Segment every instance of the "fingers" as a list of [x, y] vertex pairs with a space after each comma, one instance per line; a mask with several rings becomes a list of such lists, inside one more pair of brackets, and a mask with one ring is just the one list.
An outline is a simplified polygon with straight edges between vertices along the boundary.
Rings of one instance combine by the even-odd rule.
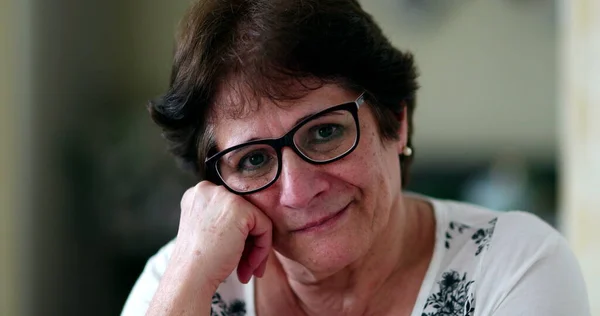
[[[262, 261], [260, 261], [256, 264], [250, 264], [251, 260], [248, 258], [251, 256], [255, 253], [259, 253], [255, 251], [251, 251], [249, 257], [245, 259], [243, 256], [238, 265], [237, 270], [238, 279], [244, 284], [248, 283], [252, 276], [261, 277], [263, 276], [266, 269], [267, 264], [268, 260], [268, 253], [264, 257]], [[258, 258], [258, 255], [253, 255], [257, 258]]]
[[267, 256], [259, 266], [254, 272], [254, 275], [259, 278], [263, 276], [266, 269], [267, 264], [268, 260], [268, 254]]
[[252, 248], [248, 255], [248, 261], [251, 267], [256, 268], [267, 258], [272, 246], [272, 222], [260, 211], [258, 211], [255, 227], [249, 231], [252, 243]]
[[237, 268], [237, 275], [240, 282], [245, 284], [248, 283], [251, 278], [253, 274], [252, 272], [253, 270], [248, 264], [246, 260], [241, 260]]
[[254, 237], [254, 246], [261, 249], [265, 249], [270, 250], [272, 243], [272, 223], [270, 219], [261, 211], [257, 207], [254, 210], [255, 221], [255, 225], [250, 229], [249, 234], [250, 236]]
[[262, 277], [265, 271], [269, 254], [271, 250], [271, 230], [262, 235], [253, 237], [247, 242], [237, 270], [238, 278], [242, 283], [247, 283], [253, 275], [257, 277]]
[[240, 282], [247, 283], [253, 275], [261, 278], [266, 268], [267, 259], [272, 247], [272, 225], [268, 217], [259, 210], [255, 209], [252, 215], [256, 218], [252, 221], [254, 225], [250, 229], [249, 234], [242, 257], [238, 266], [237, 272]]
[[272, 223], [268, 217], [261, 211], [257, 209], [256, 220], [255, 227], [250, 232], [250, 236], [252, 236], [253, 246], [248, 256], [248, 263], [253, 269], [252, 274], [259, 277], [263, 276], [268, 257], [272, 247]]

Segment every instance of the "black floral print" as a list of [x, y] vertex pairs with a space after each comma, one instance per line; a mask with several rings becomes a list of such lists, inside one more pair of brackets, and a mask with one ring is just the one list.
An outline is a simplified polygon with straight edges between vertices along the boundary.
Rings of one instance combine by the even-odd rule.
[[423, 310], [422, 316], [458, 316], [473, 315], [475, 308], [475, 300], [474, 295], [468, 291], [474, 282], [467, 279], [466, 272], [461, 276], [457, 271], [451, 270], [442, 274], [442, 279], [438, 282], [439, 288], [438, 292], [431, 294], [428, 298]]
[[[474, 256], [478, 256], [483, 250], [488, 248], [492, 236], [494, 231], [497, 218], [494, 218], [488, 222], [488, 226], [484, 228], [480, 228], [475, 231], [471, 236], [471, 238], [475, 243], [477, 245], [477, 249]], [[445, 248], [450, 250], [451, 242], [456, 233], [463, 234], [467, 230], [472, 230], [470, 231], [477, 229], [468, 225], [459, 223], [457, 222], [451, 221], [446, 232], [445, 239]]]
[[242, 316], [246, 315], [246, 309], [245, 302], [238, 300], [234, 300], [228, 304], [222, 299], [221, 295], [217, 292], [212, 296], [211, 316]]
[[451, 221], [449, 224], [448, 230], [446, 232], [445, 248], [450, 250], [450, 242], [453, 237], [452, 238], [452, 233], [457, 232], [461, 235], [463, 233], [465, 229], [469, 229], [471, 227], [470, 226], [463, 224]]
[[479, 246], [474, 256], [478, 256], [483, 250], [488, 248], [492, 236], [494, 231], [497, 220], [497, 218], [494, 218], [487, 223], [491, 225], [488, 227], [479, 229], [472, 235], [471, 239]]
[[464, 311], [465, 311], [465, 316], [473, 316], [475, 311], [475, 302], [474, 295], [472, 292], [469, 294], [469, 298], [467, 300]]

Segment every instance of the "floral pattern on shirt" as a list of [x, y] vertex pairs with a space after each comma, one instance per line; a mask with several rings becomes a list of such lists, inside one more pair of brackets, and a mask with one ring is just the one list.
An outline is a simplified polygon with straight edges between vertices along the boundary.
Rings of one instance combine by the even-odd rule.
[[229, 304], [222, 299], [221, 295], [218, 292], [213, 295], [212, 299], [211, 310], [211, 316], [242, 316], [246, 315], [246, 307], [245, 302], [237, 299], [233, 300]]
[[481, 228], [476, 231], [471, 237], [475, 242], [478, 246], [475, 256], [478, 256], [483, 250], [488, 248], [492, 236], [494, 231], [497, 220], [497, 217], [488, 222], [489, 226], [485, 228]]
[[446, 249], [450, 249], [450, 245], [451, 241], [453, 238], [453, 234], [456, 232], [460, 234], [463, 234], [464, 230], [467, 229], [471, 228], [470, 226], [463, 224], [457, 222], [451, 221], [445, 235], [446, 239], [445, 240], [445, 247]]
[[450, 249], [452, 240], [456, 234], [462, 234], [469, 230], [471, 231], [476, 230], [471, 236], [471, 238], [477, 246], [477, 250], [474, 255], [477, 256], [485, 249], [489, 248], [489, 243], [493, 234], [497, 220], [497, 218], [494, 218], [488, 222], [488, 226], [481, 228], [475, 228], [468, 225], [452, 221], [449, 224], [445, 237], [445, 248]]
[[427, 300], [423, 310], [422, 316], [472, 316], [475, 308], [475, 298], [469, 290], [475, 281], [469, 280], [466, 273], [461, 276], [457, 271], [451, 270], [442, 274], [442, 280], [438, 282], [439, 288], [437, 292], [430, 295]]

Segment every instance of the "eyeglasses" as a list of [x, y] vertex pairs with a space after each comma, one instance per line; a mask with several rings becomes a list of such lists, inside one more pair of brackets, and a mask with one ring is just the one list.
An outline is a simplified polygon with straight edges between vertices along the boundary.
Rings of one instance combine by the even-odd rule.
[[358, 117], [358, 109], [364, 102], [364, 92], [354, 101], [334, 106], [312, 115], [301, 121], [286, 134], [280, 138], [256, 140], [228, 148], [206, 159], [205, 164], [208, 174], [217, 175], [226, 188], [233, 192], [241, 195], [253, 193], [266, 188], [275, 182], [281, 173], [282, 159], [282, 147], [291, 147], [295, 153], [304, 160], [313, 164], [324, 164], [333, 162], [344, 157], [353, 151], [358, 144], [360, 135]]

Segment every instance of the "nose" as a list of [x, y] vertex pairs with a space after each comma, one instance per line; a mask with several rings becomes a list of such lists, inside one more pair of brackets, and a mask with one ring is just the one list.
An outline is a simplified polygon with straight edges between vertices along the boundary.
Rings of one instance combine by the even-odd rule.
[[280, 178], [279, 180], [281, 189], [280, 196], [280, 203], [284, 206], [295, 209], [302, 209], [307, 208], [316, 197], [323, 192], [327, 191], [331, 187], [329, 183], [318, 170], [321, 166], [312, 164], [305, 161], [295, 153], [292, 149], [286, 147], [282, 149], [282, 162]]

